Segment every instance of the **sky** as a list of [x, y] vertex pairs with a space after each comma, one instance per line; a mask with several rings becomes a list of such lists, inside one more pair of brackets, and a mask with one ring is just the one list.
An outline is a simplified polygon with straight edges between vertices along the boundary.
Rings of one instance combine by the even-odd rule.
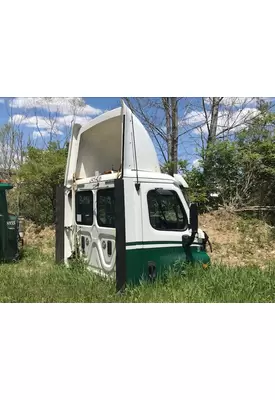
[[[50, 98], [30, 98], [26, 97], [8, 98], [0, 98], [0, 127], [12, 120], [14, 124], [20, 128], [24, 135], [25, 144], [29, 141], [39, 147], [45, 144], [53, 134], [55, 139], [62, 141], [69, 136], [71, 124], [73, 120], [83, 125], [93, 118], [105, 111], [113, 109], [120, 106], [120, 97], [95, 97], [73, 98], [60, 98], [56, 97]], [[179, 120], [180, 132], [186, 122], [194, 129], [179, 138], [179, 158], [188, 160], [190, 164], [197, 163], [198, 157], [196, 150], [200, 141], [200, 134], [196, 126], [202, 122], [204, 118], [203, 111], [201, 107], [201, 98], [182, 98], [183, 103], [180, 110], [187, 110], [183, 116], [183, 111], [179, 112]], [[228, 124], [228, 115], [226, 111], [230, 105], [231, 109], [231, 120], [239, 122], [239, 128], [243, 126], [242, 123], [248, 116], [256, 114], [256, 104], [253, 98], [248, 98], [243, 108], [243, 98], [224, 98], [219, 119], [219, 130]], [[206, 133], [206, 125], [204, 125], [200, 132]], [[266, 100], [274, 101], [274, 97]], [[188, 106], [192, 103], [192, 108]]]
[[[105, 111], [118, 107], [120, 104], [120, 98], [47, 98], [50, 100], [45, 100], [45, 98], [27, 98], [29, 97], [6, 98], [0, 97], [0, 126], [11, 121], [24, 133], [25, 143], [29, 140], [34, 141], [36, 146], [42, 146], [50, 137], [50, 132], [53, 132], [56, 138], [62, 141], [69, 132], [73, 120], [82, 124], [87, 123], [90, 119], [95, 117]], [[75, 106], [75, 100], [83, 100], [84, 104], [81, 107]]]

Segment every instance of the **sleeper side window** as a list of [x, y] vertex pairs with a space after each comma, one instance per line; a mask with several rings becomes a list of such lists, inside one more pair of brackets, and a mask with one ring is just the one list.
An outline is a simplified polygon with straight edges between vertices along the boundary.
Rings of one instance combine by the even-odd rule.
[[150, 190], [147, 195], [150, 222], [152, 227], [157, 230], [170, 231], [182, 231], [186, 230], [188, 226], [188, 222], [186, 214], [183, 206], [177, 193], [172, 190], [167, 190], [158, 189], [154, 190]]
[[97, 221], [99, 226], [104, 227], [115, 228], [115, 202], [114, 191], [113, 187], [108, 189], [104, 189], [98, 190], [97, 195]]
[[93, 223], [93, 195], [92, 191], [79, 191], [77, 192], [76, 193], [76, 220], [77, 224], [82, 225], [92, 225]]

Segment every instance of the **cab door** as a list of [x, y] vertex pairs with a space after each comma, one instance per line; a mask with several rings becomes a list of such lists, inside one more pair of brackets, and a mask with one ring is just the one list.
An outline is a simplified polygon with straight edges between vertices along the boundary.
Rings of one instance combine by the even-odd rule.
[[76, 191], [76, 218], [78, 245], [81, 257], [85, 259], [93, 270], [105, 274], [109, 274], [114, 271], [115, 263], [115, 221], [114, 198], [114, 185], [101, 183], [97, 189], [89, 190], [85, 189]]
[[[87, 261], [91, 266], [92, 248], [92, 236], [94, 221], [94, 195], [93, 191], [85, 188], [76, 190], [75, 199], [75, 208], [76, 236], [78, 244], [78, 249], [79, 255]], [[94, 266], [97, 267], [96, 263]]]
[[187, 205], [179, 188], [172, 184], [167, 183], [163, 184], [149, 183], [144, 183], [141, 185], [142, 197], [143, 219], [143, 261], [144, 271], [150, 277], [154, 277], [167, 268], [172, 267], [176, 261], [186, 261], [186, 254], [182, 246], [182, 235], [188, 232], [188, 222]]
[[112, 184], [104, 187], [99, 187], [96, 192], [95, 205], [95, 218], [93, 230], [93, 251], [96, 252], [96, 256], [100, 262], [103, 273], [108, 274], [113, 274], [115, 269], [116, 251], [116, 245], [115, 240], [116, 240], [115, 217], [115, 200], [114, 185]]

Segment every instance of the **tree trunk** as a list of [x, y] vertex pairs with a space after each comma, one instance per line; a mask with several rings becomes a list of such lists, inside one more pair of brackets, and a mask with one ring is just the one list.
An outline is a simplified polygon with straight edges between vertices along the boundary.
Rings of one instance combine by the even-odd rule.
[[[135, 98], [134, 100], [130, 100], [130, 98], [125, 98], [126, 103], [137, 116], [143, 124], [153, 136], [160, 150], [165, 163], [165, 170], [168, 169], [168, 173], [172, 175], [177, 172], [178, 156], [178, 106], [179, 98], [175, 97], [163, 97], [161, 98]], [[153, 113], [149, 112], [153, 109]], [[160, 118], [158, 116], [162, 114]]]
[[212, 101], [211, 114], [211, 120], [210, 125], [208, 138], [207, 145], [215, 141], [217, 134], [218, 117], [219, 111], [220, 98], [218, 97], [213, 97]]
[[178, 113], [177, 98], [173, 97], [171, 99], [172, 119], [172, 141], [171, 145], [172, 149], [171, 148], [172, 162], [172, 169], [173, 173], [177, 173], [178, 161]]
[[204, 169], [205, 183], [208, 190], [209, 191], [214, 190], [215, 182], [214, 184], [215, 178], [212, 172], [212, 165], [210, 165], [210, 162], [208, 158], [208, 151], [211, 144], [215, 142], [217, 135], [218, 120], [219, 112], [219, 108], [222, 98], [218, 97], [213, 97], [212, 99], [211, 110], [211, 118], [210, 123], [211, 124], [207, 123], [208, 129], [208, 135], [206, 147], [206, 152], [204, 155]]
[[171, 116], [171, 108], [170, 99], [171, 98], [167, 97], [162, 98], [162, 99], [165, 111], [166, 126], [167, 142], [167, 149], [168, 163], [171, 163], [172, 161], [172, 135]]

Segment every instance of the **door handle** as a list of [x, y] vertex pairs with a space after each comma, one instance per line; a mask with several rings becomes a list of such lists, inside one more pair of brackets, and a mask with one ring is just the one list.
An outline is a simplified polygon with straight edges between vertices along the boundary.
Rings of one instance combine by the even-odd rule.
[[108, 256], [111, 256], [112, 254], [112, 242], [111, 241], [107, 241], [107, 252]]
[[81, 242], [82, 252], [85, 253], [85, 237], [83, 236], [81, 236]]

